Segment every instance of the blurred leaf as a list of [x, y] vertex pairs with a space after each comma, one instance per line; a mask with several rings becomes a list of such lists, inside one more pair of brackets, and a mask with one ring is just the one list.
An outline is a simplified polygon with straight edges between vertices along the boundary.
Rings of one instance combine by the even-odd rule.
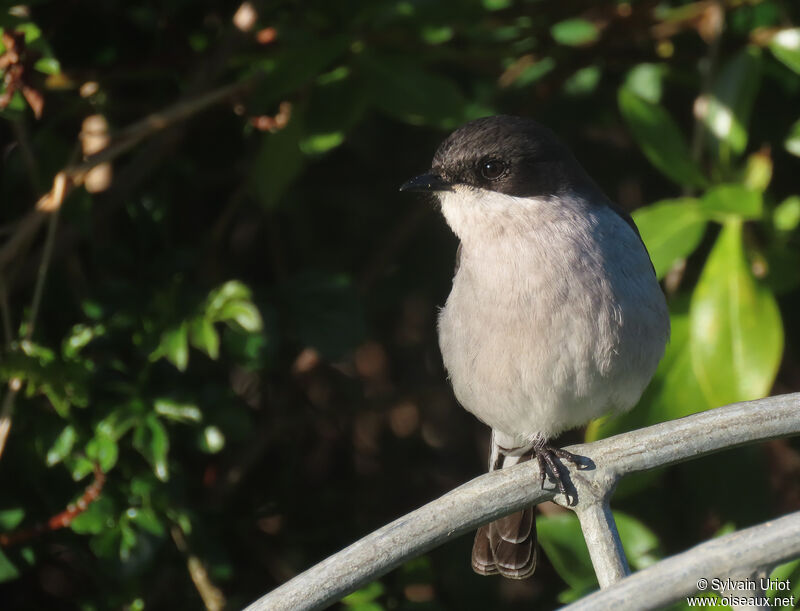
[[494, 11], [503, 10], [510, 7], [512, 4], [512, 0], [482, 0], [482, 3], [485, 9], [489, 11]]
[[237, 280], [230, 280], [210, 292], [207, 298], [206, 315], [212, 320], [217, 321], [219, 312], [228, 302], [233, 301], [250, 300], [252, 297], [252, 293], [248, 286]]
[[25, 510], [20, 507], [7, 509], [0, 510], [0, 532], [6, 533], [16, 528], [22, 521], [25, 515]]
[[20, 574], [18, 570], [14, 565], [7, 557], [4, 552], [0, 548], [0, 583], [10, 581], [16, 579]]
[[599, 33], [597, 27], [589, 21], [578, 18], [573, 18], [562, 21], [553, 25], [550, 31], [552, 36], [555, 41], [561, 44], [571, 46], [579, 46], [588, 44], [596, 41], [599, 37]]
[[94, 463], [85, 456], [79, 455], [77, 456], [65, 456], [63, 462], [70, 472], [73, 480], [78, 481], [84, 478], [93, 472], [94, 468]]
[[169, 398], [157, 398], [154, 403], [154, 408], [156, 413], [169, 419], [180, 422], [200, 422], [202, 419], [202, 414], [200, 410], [196, 405], [189, 403], [182, 403]]
[[643, 523], [634, 517], [615, 510], [613, 513], [626, 556], [634, 570], [641, 570], [656, 563], [660, 558], [658, 537]]
[[[367, 603], [372, 603], [378, 598], [384, 594], [384, 587], [380, 582], [375, 581], [352, 593], [343, 598], [341, 602], [350, 609], [356, 608], [365, 611], [368, 607], [362, 607]], [[378, 610], [383, 607], [377, 606]]]
[[164, 357], [176, 366], [178, 370], [185, 371], [188, 365], [189, 352], [188, 345], [188, 326], [186, 322], [182, 322], [179, 326], [169, 329], [162, 334], [160, 343], [156, 350], [150, 356], [151, 360], [156, 360], [159, 358]]
[[672, 200], [665, 200], [637, 210], [632, 215], [650, 255], [658, 278], [662, 278], [678, 260], [688, 257], [695, 249], [704, 235], [707, 220], [700, 208], [698, 200], [690, 197]]
[[773, 165], [772, 160], [768, 151], [758, 151], [748, 156], [747, 162], [745, 167], [742, 181], [745, 186], [750, 189], [761, 192], [765, 191], [771, 182], [773, 170]]
[[169, 475], [167, 457], [169, 446], [169, 438], [166, 430], [163, 425], [155, 415], [151, 414], [134, 429], [133, 445], [151, 465], [157, 478], [162, 481], [168, 481]]
[[191, 321], [189, 328], [189, 340], [192, 346], [206, 353], [211, 359], [216, 360], [219, 356], [219, 346], [220, 342], [219, 335], [212, 321], [207, 318], [201, 317], [197, 317]]
[[796, 73], [800, 74], [800, 28], [782, 29], [774, 35], [769, 43], [769, 48], [775, 57]]
[[256, 68], [270, 68], [268, 75], [256, 85], [249, 99], [248, 106], [254, 114], [269, 113], [272, 105], [309, 83], [326, 68], [338, 60], [350, 46], [350, 36], [340, 35], [325, 39], [313, 39], [300, 42], [294, 46], [285, 48], [262, 64], [252, 64]]
[[300, 174], [305, 164], [305, 157], [300, 148], [300, 141], [302, 137], [302, 119], [295, 108], [286, 127], [274, 133], [264, 133], [261, 137], [261, 145], [251, 167], [250, 180], [254, 192], [263, 207], [270, 209], [277, 205], [288, 188]]
[[[800, 559], [796, 559], [775, 567], [769, 577], [774, 583], [789, 584], [789, 589], [770, 588], [765, 592], [766, 596], [773, 598], [774, 597], [788, 598], [793, 597], [795, 601], [800, 600]], [[780, 608], [789, 611], [798, 607], [791, 605], [787, 605]]]
[[660, 102], [662, 94], [662, 82], [667, 66], [660, 64], [643, 63], [637, 65], [629, 71], [625, 78], [624, 87], [640, 98], [654, 104]]
[[46, 465], [52, 466], [62, 461], [71, 451], [77, 439], [77, 433], [75, 429], [72, 425], [67, 425], [61, 432], [47, 453], [46, 458]]
[[166, 532], [163, 524], [152, 508], [145, 507], [135, 508], [132, 507], [127, 510], [126, 515], [132, 522], [142, 529], [157, 536], [161, 536]]
[[702, 187], [707, 183], [700, 170], [692, 160], [688, 147], [682, 138], [678, 127], [666, 111], [660, 106], [644, 99], [622, 86], [619, 91], [618, 99], [621, 112], [635, 139], [650, 162], [665, 175], [680, 185]]
[[741, 220], [732, 218], [726, 222], [706, 263], [692, 297], [690, 312], [690, 337], [692, 364], [705, 397], [713, 407], [762, 397], [769, 392], [779, 365], [783, 349], [783, 328], [780, 314], [773, 295], [753, 278], [743, 249]]
[[116, 440], [104, 431], [97, 430], [94, 437], [90, 440], [86, 447], [86, 456], [93, 462], [98, 464], [103, 472], [107, 472], [113, 468], [117, 461], [118, 457], [118, 446]]
[[800, 196], [795, 195], [787, 198], [776, 207], [773, 212], [773, 223], [776, 229], [780, 231], [789, 232], [797, 228], [800, 223]]
[[453, 38], [454, 32], [453, 28], [449, 25], [429, 26], [425, 25], [421, 31], [421, 36], [426, 43], [433, 45], [438, 45], [449, 41]]
[[258, 309], [254, 304], [249, 301], [242, 300], [228, 301], [220, 310], [217, 315], [217, 319], [223, 322], [229, 323], [234, 323], [249, 333], [254, 333], [260, 331], [263, 326], [262, 320]]
[[800, 120], [797, 120], [792, 126], [784, 142], [784, 145], [787, 151], [796, 156], [800, 156]]
[[373, 103], [380, 109], [390, 115], [410, 123], [420, 125], [425, 124], [448, 128], [454, 127], [462, 121], [465, 113], [465, 101], [455, 84], [443, 76], [424, 70], [418, 63], [405, 58], [362, 54], [358, 58], [359, 65], [366, 78]]
[[708, 130], [721, 142], [730, 147], [732, 151], [738, 154], [744, 151], [748, 138], [747, 127], [755, 98], [759, 88], [761, 67], [761, 52], [757, 47], [750, 45], [736, 55], [725, 65], [716, 78], [711, 90], [703, 119]]
[[711, 218], [723, 222], [728, 218], [756, 219], [761, 217], [763, 213], [763, 195], [757, 191], [738, 184], [724, 184], [712, 187], [703, 196], [700, 206], [703, 212]]
[[35, 62], [34, 67], [37, 71], [50, 75], [59, 74], [61, 70], [58, 60], [52, 57], [43, 57]]
[[305, 132], [300, 144], [301, 150], [308, 155], [324, 153], [338, 146], [345, 141], [346, 134], [361, 118], [367, 106], [368, 97], [361, 82], [349, 75], [349, 70], [344, 77], [332, 80], [326, 84], [316, 87], [312, 93], [306, 114]]
[[88, 508], [76, 516], [70, 524], [70, 528], [76, 533], [81, 534], [97, 534], [107, 529], [112, 527], [115, 522], [114, 505], [110, 498], [106, 495], [102, 495], [97, 499], [89, 504]]
[[597, 87], [602, 75], [600, 68], [596, 66], [587, 66], [577, 71], [568, 78], [564, 85], [564, 90], [566, 94], [571, 96], [586, 95], [592, 93]]
[[577, 517], [573, 513], [569, 512], [548, 516], [537, 516], [536, 521], [536, 526], [539, 543], [558, 574], [571, 588], [576, 598], [584, 595], [597, 587], [597, 582], [589, 554]]
[[222, 431], [216, 426], [211, 425], [204, 428], [200, 436], [198, 445], [203, 452], [213, 454], [222, 450], [225, 445], [225, 437]]

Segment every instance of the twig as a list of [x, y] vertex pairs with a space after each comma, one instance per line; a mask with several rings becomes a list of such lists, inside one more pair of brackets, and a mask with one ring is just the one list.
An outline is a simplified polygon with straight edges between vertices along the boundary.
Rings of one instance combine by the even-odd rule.
[[[755, 573], [752, 569], [770, 568], [780, 563], [800, 556], [800, 511], [786, 516], [709, 541], [660, 562], [637, 573], [608, 588], [590, 595], [565, 608], [571, 611], [633, 609], [658, 609], [697, 593], [699, 589], [712, 589], [714, 579], [736, 578], [740, 575]], [[735, 591], [737, 597], [755, 593]], [[697, 586], [701, 579], [706, 586]]]
[[0, 271], [4, 270], [14, 258], [19, 250], [33, 235], [47, 216], [59, 208], [70, 190], [81, 183], [88, 171], [98, 165], [115, 159], [152, 135], [192, 116], [205, 109], [234, 95], [245, 91], [256, 83], [261, 74], [256, 74], [245, 80], [222, 87], [194, 98], [181, 101], [166, 109], [152, 114], [140, 121], [122, 130], [108, 147], [88, 157], [82, 162], [69, 165], [56, 175], [52, 189], [38, 201], [34, 209], [21, 220], [14, 235], [6, 242], [0, 251]]
[[[402, 563], [480, 525], [528, 506], [552, 499], [563, 501], [554, 491], [540, 489], [537, 461], [530, 461], [478, 477], [434, 501], [381, 528], [301, 574], [250, 605], [247, 610], [314, 609], [323, 608]], [[585, 507], [604, 505], [615, 485], [623, 476], [673, 464], [737, 446], [800, 433], [800, 392], [726, 406], [595, 442], [571, 447], [569, 451], [585, 458], [585, 468], [571, 473], [577, 499], [576, 509], [580, 518]], [[582, 524], [593, 559], [599, 554], [591, 551], [595, 541], [609, 541], [609, 534], [602, 534], [604, 519]], [[615, 581], [615, 577], [607, 574], [604, 581]]]
[[30, 340], [33, 335], [36, 319], [43, 295], [46, 278], [52, 256], [60, 207], [51, 215], [45, 243], [37, 277], [25, 334], [26, 339]]
[[212, 583], [202, 562], [198, 557], [190, 553], [189, 549], [181, 528], [177, 525], [173, 525], [170, 530], [171, 535], [178, 549], [187, 558], [187, 568], [193, 583], [201, 598], [207, 611], [221, 611], [225, 605], [225, 598], [223, 592]]

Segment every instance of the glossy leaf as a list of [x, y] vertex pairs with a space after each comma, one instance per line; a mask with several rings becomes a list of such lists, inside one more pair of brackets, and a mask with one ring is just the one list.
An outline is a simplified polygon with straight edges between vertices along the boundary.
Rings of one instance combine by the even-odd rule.
[[756, 219], [761, 217], [763, 213], [763, 195], [758, 191], [739, 184], [723, 184], [711, 188], [704, 194], [700, 206], [704, 213], [723, 223], [727, 218]]
[[219, 335], [212, 321], [207, 318], [201, 317], [197, 317], [191, 321], [189, 328], [189, 340], [192, 346], [205, 353], [212, 359], [215, 360], [219, 357], [219, 350], [220, 340]]
[[259, 331], [263, 328], [263, 323], [258, 309], [252, 302], [241, 300], [227, 302], [218, 312], [217, 317], [220, 321], [228, 323], [234, 323], [246, 331], [252, 333]]
[[688, 146], [682, 137], [680, 130], [672, 118], [663, 107], [640, 97], [629, 89], [623, 87], [619, 90], [618, 99], [620, 110], [634, 138], [650, 162], [665, 175], [680, 185], [701, 187], [705, 185], [706, 181], [697, 165], [692, 162]]
[[185, 371], [188, 365], [189, 352], [188, 341], [188, 326], [185, 322], [162, 333], [160, 344], [157, 349], [151, 355], [151, 360], [156, 360], [163, 356], [177, 367], [181, 371]]
[[791, 28], [781, 30], [772, 37], [769, 43], [769, 48], [775, 57], [796, 73], [800, 74], [800, 28]]
[[783, 328], [780, 314], [773, 295], [753, 278], [744, 251], [742, 240], [742, 221], [730, 218], [725, 224], [706, 263], [692, 297], [690, 313], [690, 338], [692, 366], [707, 401], [714, 407], [734, 402], [755, 399], [766, 395], [771, 388], [781, 358], [783, 347]]
[[698, 200], [691, 197], [673, 200], [665, 200], [637, 210], [632, 215], [647, 248], [659, 279], [679, 260], [688, 257], [695, 249], [704, 235], [707, 220], [700, 208]]
[[748, 140], [747, 128], [754, 101], [760, 83], [761, 51], [756, 46], [748, 46], [731, 59], [722, 69], [716, 79], [709, 95], [703, 119], [708, 130], [720, 142], [730, 147], [733, 152], [740, 153], [744, 151]]
[[157, 398], [154, 403], [154, 410], [159, 415], [172, 420], [180, 422], [200, 422], [202, 419], [202, 414], [199, 408], [195, 404], [179, 402], [169, 398]]

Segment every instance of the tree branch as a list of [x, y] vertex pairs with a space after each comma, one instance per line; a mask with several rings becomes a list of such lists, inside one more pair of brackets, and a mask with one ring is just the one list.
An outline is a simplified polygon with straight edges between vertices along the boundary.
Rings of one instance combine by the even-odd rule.
[[[564, 505], [564, 499], [553, 490], [540, 488], [537, 461], [528, 461], [515, 466], [483, 475], [381, 528], [294, 578], [251, 604], [247, 611], [323, 608], [406, 561], [480, 525], [528, 506], [552, 499]], [[582, 525], [597, 573], [602, 573], [595, 557], [603, 554], [591, 550], [597, 540], [608, 549], [610, 543], [607, 520], [598, 518], [597, 505], [604, 506], [619, 479], [626, 475], [673, 464], [737, 446], [800, 433], [800, 392], [730, 405], [595, 442], [569, 447], [570, 451], [584, 458], [583, 469], [571, 471], [578, 515], [587, 511], [597, 519], [583, 521]], [[607, 585], [621, 577], [619, 559], [614, 559], [603, 578]]]

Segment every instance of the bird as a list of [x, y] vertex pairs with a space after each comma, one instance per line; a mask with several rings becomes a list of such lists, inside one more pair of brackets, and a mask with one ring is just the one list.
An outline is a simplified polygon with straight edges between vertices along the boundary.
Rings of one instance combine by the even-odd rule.
[[[451, 291], [438, 316], [438, 336], [443, 362], [458, 403], [491, 428], [490, 472], [536, 457], [544, 486], [547, 473], [567, 499], [563, 461], [580, 465], [580, 458], [552, 444], [555, 437], [605, 414], [629, 411], [637, 402], [656, 370], [670, 336], [669, 311], [647, 250], [631, 216], [613, 203], [582, 167], [565, 144], [549, 129], [530, 118], [502, 115], [476, 119], [453, 131], [436, 150], [430, 170], [404, 183], [399, 190], [432, 193], [446, 221], [459, 240]], [[478, 574], [523, 579], [532, 575], [537, 563], [536, 526], [532, 506], [479, 528], [472, 551], [472, 567]]]

